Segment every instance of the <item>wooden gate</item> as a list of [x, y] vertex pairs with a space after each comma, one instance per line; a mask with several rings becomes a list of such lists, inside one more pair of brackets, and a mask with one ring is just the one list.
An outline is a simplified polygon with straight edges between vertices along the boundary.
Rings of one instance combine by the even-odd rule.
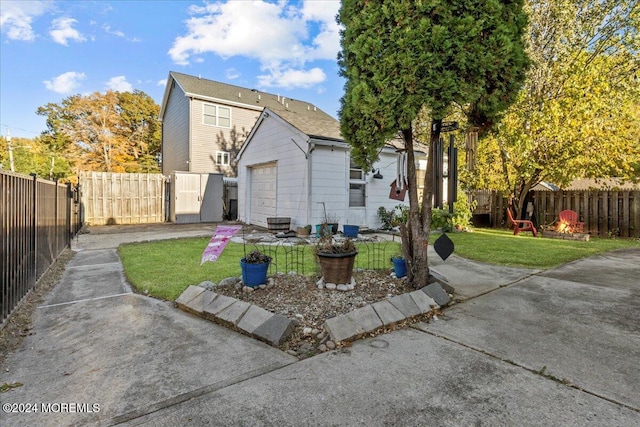
[[165, 221], [165, 177], [160, 174], [90, 172], [89, 172], [81, 172], [79, 179], [81, 195], [81, 207], [85, 224], [92, 225], [159, 223]]

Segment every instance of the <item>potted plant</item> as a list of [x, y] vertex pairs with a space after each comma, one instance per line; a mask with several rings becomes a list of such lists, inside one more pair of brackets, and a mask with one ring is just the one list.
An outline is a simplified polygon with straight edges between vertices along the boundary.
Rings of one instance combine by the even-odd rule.
[[325, 220], [324, 224], [326, 224], [329, 228], [332, 235], [338, 234], [338, 227], [339, 223], [337, 217], [331, 214], [325, 216]]
[[390, 260], [393, 263], [394, 271], [396, 278], [400, 278], [405, 277], [407, 273], [406, 262], [404, 257], [401, 252], [397, 254], [392, 256]]
[[306, 237], [310, 235], [311, 229], [311, 225], [307, 225], [302, 227], [297, 227], [297, 235], [300, 237]]
[[270, 262], [272, 258], [257, 250], [253, 250], [250, 254], [241, 259], [240, 262], [242, 273], [242, 279], [245, 286], [254, 287], [267, 283], [267, 275]]
[[332, 233], [331, 226], [325, 222], [324, 222], [320, 224], [316, 224], [316, 237], [320, 238], [325, 237], [330, 237]]
[[330, 236], [322, 236], [319, 240], [315, 248], [315, 252], [318, 258], [323, 278], [325, 283], [344, 284], [349, 284], [351, 280], [355, 258], [358, 253], [354, 243], [349, 239], [345, 239], [341, 241], [336, 241]]

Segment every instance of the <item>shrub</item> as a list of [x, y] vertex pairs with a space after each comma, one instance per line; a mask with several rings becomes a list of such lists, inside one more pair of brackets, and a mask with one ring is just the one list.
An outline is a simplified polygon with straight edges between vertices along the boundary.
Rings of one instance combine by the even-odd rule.
[[466, 196], [462, 196], [458, 201], [454, 202], [454, 209], [453, 214], [449, 213], [448, 205], [444, 205], [443, 209], [432, 209], [432, 220], [431, 225], [432, 229], [440, 228], [446, 232], [459, 228], [465, 228], [470, 226], [473, 211], [477, 205], [477, 201], [473, 201], [470, 205]]
[[392, 209], [388, 211], [382, 206], [378, 208], [378, 216], [382, 223], [382, 229], [389, 230], [402, 224], [406, 224], [408, 216], [408, 205], [399, 204]]

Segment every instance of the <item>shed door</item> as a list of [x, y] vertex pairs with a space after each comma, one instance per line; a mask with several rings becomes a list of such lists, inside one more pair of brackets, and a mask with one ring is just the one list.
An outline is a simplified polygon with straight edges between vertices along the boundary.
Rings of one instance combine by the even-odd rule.
[[276, 162], [251, 168], [250, 218], [250, 223], [256, 225], [267, 227], [267, 218], [276, 216], [276, 171], [277, 173]]
[[200, 223], [200, 218], [201, 203], [200, 178], [200, 174], [190, 174], [186, 173], [182, 174], [176, 173], [173, 178], [173, 182], [172, 186], [174, 191], [174, 196], [172, 214], [172, 221], [178, 223]]

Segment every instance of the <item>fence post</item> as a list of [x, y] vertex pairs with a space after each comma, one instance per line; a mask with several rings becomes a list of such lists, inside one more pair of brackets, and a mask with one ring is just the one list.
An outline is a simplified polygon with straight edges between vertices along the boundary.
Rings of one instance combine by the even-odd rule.
[[633, 200], [631, 204], [631, 211], [630, 215], [633, 226], [633, 230], [631, 230], [632, 237], [640, 237], [640, 191], [634, 191], [630, 194], [632, 194]]
[[58, 236], [59, 218], [59, 214], [58, 210], [59, 206], [58, 193], [58, 181], [57, 178], [54, 182], [55, 195], [54, 210], [54, 247], [57, 254], [59, 246]]
[[69, 245], [70, 247], [72, 236], [72, 223], [71, 219], [72, 211], [71, 206], [72, 208], [72, 195], [71, 184], [69, 181], [66, 186], [66, 228], [67, 232], [65, 235], [66, 237], [65, 246]]
[[38, 212], [37, 214], [38, 208], [37, 197], [38, 193], [37, 184], [37, 174], [31, 174], [32, 178], [33, 188], [33, 201], [32, 218], [32, 222], [33, 236], [31, 240], [31, 251], [29, 251], [33, 254], [32, 263], [33, 267], [34, 287], [38, 277], [37, 272], [37, 262], [38, 258], [37, 253], [38, 245], [37, 247], [38, 233]]

